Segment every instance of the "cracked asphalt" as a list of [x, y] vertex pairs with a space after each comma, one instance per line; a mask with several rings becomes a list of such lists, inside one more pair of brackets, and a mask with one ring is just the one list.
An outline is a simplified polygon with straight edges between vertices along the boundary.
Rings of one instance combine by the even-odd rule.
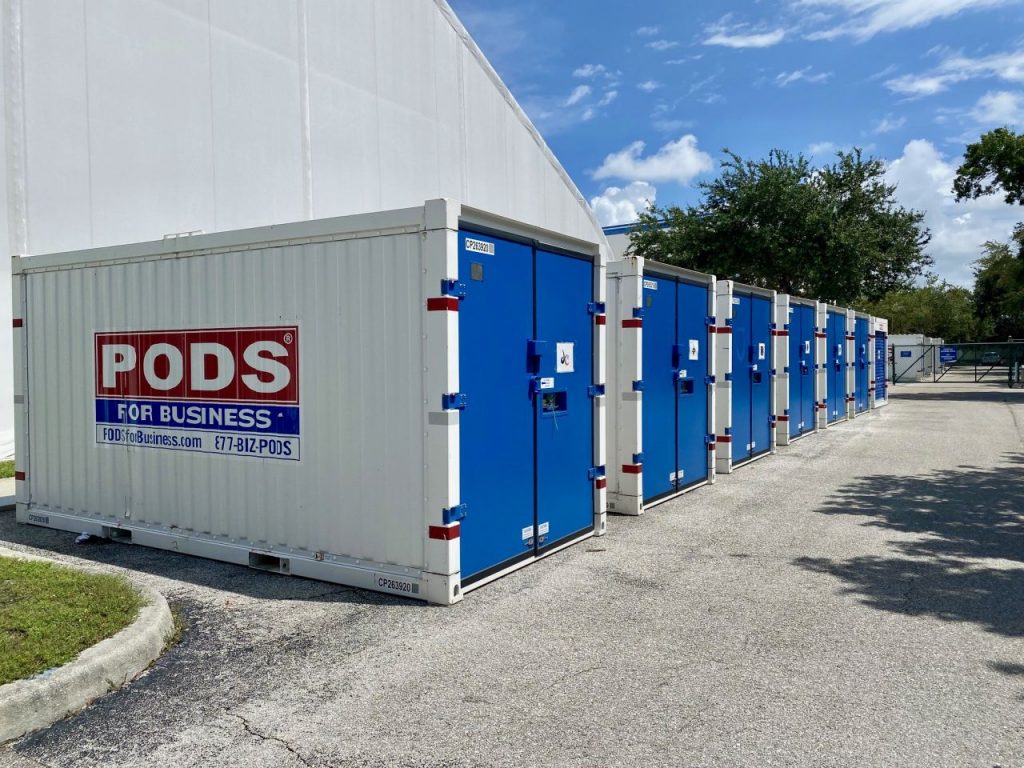
[[1024, 767], [1024, 392], [986, 385], [900, 385], [888, 407], [799, 442], [637, 519], [611, 517], [606, 538], [590, 540], [472, 593], [456, 608], [435, 608], [395, 598], [122, 544], [73, 545], [72, 535], [14, 524], [12, 513], [0, 513], [0, 542], [65, 560], [82, 559], [131, 573], [166, 594], [189, 623], [184, 638], [141, 678], [80, 713], [0, 750], [0, 766], [452, 766], [970, 766]]

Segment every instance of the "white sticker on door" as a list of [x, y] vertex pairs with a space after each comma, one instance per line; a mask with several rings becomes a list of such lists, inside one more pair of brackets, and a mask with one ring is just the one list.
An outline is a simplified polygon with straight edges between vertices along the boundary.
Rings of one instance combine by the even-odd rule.
[[556, 373], [570, 373], [574, 372], [574, 342], [558, 342], [556, 345]]
[[643, 282], [643, 288], [650, 290], [657, 290], [658, 286], [657, 282], [653, 280], [646, 280], [646, 278]]
[[523, 528], [521, 532], [522, 536], [522, 540], [527, 540], [532, 538], [534, 533], [534, 529], [532, 525]]
[[539, 385], [541, 390], [554, 389], [555, 383], [554, 377], [544, 377], [540, 379], [540, 383]]
[[543, 522], [538, 527], [538, 535], [543, 536], [548, 535], [550, 528], [549, 522]]
[[766, 343], [758, 343], [758, 360], [766, 360]]
[[809, 340], [805, 340], [804, 345], [804, 354], [809, 355], [811, 351], [811, 343]]
[[699, 359], [699, 348], [700, 350], [699, 340], [693, 339], [689, 339], [689, 361], [695, 361]]

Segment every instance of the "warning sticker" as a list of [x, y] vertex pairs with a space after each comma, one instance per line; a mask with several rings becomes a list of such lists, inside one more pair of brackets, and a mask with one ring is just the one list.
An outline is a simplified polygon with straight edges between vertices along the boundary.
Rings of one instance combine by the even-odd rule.
[[556, 345], [556, 373], [570, 373], [574, 372], [574, 342], [558, 342]]
[[658, 290], [658, 285], [656, 281], [652, 280], [646, 280], [646, 278], [643, 282], [643, 288], [650, 290]]
[[695, 361], [699, 359], [699, 351], [700, 349], [699, 340], [693, 339], [689, 339], [689, 361]]
[[766, 360], [766, 343], [758, 343], [758, 360]]

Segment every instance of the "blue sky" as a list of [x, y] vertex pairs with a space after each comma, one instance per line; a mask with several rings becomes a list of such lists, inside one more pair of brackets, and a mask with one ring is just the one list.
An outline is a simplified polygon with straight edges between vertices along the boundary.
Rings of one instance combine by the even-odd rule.
[[652, 196], [659, 205], [694, 203], [698, 181], [714, 176], [725, 147], [752, 159], [762, 157], [773, 147], [803, 153], [818, 162], [829, 162], [837, 148], [857, 146], [886, 161], [902, 204], [926, 211], [936, 272], [952, 282], [971, 284], [971, 264], [986, 239], [1006, 239], [1024, 209], [1006, 205], [999, 197], [957, 205], [948, 191], [965, 146], [985, 131], [1003, 125], [1024, 130], [1024, 0], [750, 0], [708, 3], [655, 0], [634, 4], [556, 0], [450, 0], [451, 4], [605, 223], [626, 223]]

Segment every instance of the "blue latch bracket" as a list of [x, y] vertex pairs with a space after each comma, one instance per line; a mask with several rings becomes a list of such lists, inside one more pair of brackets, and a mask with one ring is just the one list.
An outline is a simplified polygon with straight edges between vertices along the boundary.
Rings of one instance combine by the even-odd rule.
[[590, 302], [587, 306], [588, 312], [590, 315], [605, 314], [606, 312], [606, 306], [605, 302]]
[[443, 510], [442, 515], [443, 524], [448, 525], [454, 522], [460, 521], [466, 518], [468, 509], [468, 506], [465, 502], [460, 504]]
[[606, 476], [606, 469], [605, 465], [600, 465], [588, 468], [588, 479], [593, 480], [602, 477]]
[[643, 380], [637, 380], [632, 382], [632, 390], [638, 392], [642, 392], [644, 389], [644, 384]]
[[596, 384], [588, 386], [588, 395], [591, 397], [604, 396], [606, 393], [606, 386], [603, 384]]
[[441, 294], [443, 295], [456, 297], [460, 299], [466, 298], [467, 290], [465, 283], [460, 282], [454, 279], [443, 279], [441, 282]]
[[442, 395], [442, 410], [461, 410], [466, 408], [468, 404], [468, 396], [464, 393], [459, 392], [455, 393], [446, 393]]

